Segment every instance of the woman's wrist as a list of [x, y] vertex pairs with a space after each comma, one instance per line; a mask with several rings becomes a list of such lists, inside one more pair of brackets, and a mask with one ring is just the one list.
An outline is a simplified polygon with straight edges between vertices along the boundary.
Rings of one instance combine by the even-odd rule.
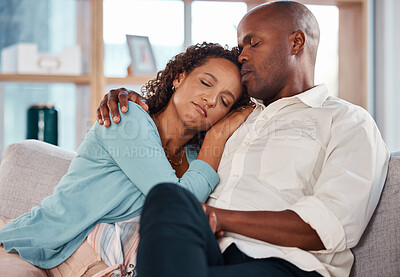
[[230, 136], [231, 135], [222, 128], [216, 128], [212, 127], [214, 128], [209, 129], [205, 136], [204, 141], [207, 140], [216, 141], [219, 143], [223, 143], [223, 146]]
[[201, 148], [199, 154], [197, 158], [206, 162], [216, 171], [217, 171], [219, 164], [224, 148], [226, 140], [222, 138], [218, 138], [212, 135], [208, 135], [206, 134]]

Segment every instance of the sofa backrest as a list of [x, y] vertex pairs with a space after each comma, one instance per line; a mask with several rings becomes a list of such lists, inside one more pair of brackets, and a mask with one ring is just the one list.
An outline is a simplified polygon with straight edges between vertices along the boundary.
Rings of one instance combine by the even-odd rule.
[[400, 276], [400, 152], [391, 154], [386, 182], [378, 206], [367, 227], [358, 245], [352, 250], [355, 257], [355, 261], [350, 276], [353, 277], [389, 277]]
[[58, 183], [61, 178], [67, 171], [71, 161], [75, 155], [74, 153], [40, 141], [32, 140], [26, 140], [19, 143], [12, 144], [6, 147], [3, 152], [0, 168], [0, 215], [9, 218], [14, 218], [29, 211], [33, 207], [40, 204], [43, 198], [53, 193], [54, 188]]

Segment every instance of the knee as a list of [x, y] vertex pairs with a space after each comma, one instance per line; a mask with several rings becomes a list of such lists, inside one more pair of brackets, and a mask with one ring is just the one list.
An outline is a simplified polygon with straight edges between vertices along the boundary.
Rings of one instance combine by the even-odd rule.
[[160, 203], [165, 202], [171, 203], [172, 202], [181, 202], [179, 203], [185, 202], [185, 201], [194, 197], [190, 192], [176, 184], [172, 183], [161, 183], [152, 188], [149, 192], [146, 198], [146, 202], [156, 202]]
[[167, 213], [181, 211], [186, 211], [198, 208], [202, 211], [199, 203], [197, 199], [190, 192], [176, 184], [172, 183], [161, 183], [152, 188], [148, 194], [145, 201], [142, 213], [142, 220], [144, 214], [156, 212], [159, 213]]
[[[162, 183], [151, 189], [146, 198], [141, 215], [141, 227], [140, 232], [141, 236], [145, 235], [147, 237], [152, 236], [156, 233], [164, 232], [172, 226], [173, 230], [177, 231], [182, 224], [186, 226], [201, 226], [201, 219], [203, 221], [204, 213], [198, 200], [187, 190], [176, 184], [166, 183]], [[208, 221], [206, 221], [207, 225], [208, 227]]]

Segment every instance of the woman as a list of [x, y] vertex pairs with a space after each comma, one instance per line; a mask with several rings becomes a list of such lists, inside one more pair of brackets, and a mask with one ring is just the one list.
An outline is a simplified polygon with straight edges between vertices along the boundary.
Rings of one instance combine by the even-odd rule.
[[[30, 213], [24, 214], [0, 230], [0, 241], [4, 246], [6, 251], [16, 251], [25, 260], [42, 268], [53, 268], [71, 256], [97, 224], [120, 222], [133, 219], [139, 215], [147, 193], [155, 185], [162, 182], [173, 182], [189, 190], [201, 201], [205, 200], [219, 181], [216, 172], [225, 142], [247, 117], [252, 109], [240, 109], [227, 115], [237, 104], [249, 104], [248, 98], [243, 98], [243, 88], [240, 81], [240, 75], [236, 51], [225, 50], [219, 45], [205, 43], [190, 47], [169, 62], [164, 70], [158, 73], [156, 78], [144, 86], [149, 99], [150, 115], [134, 103], [130, 103], [129, 110], [121, 119], [121, 123], [106, 129], [96, 123], [88, 133], [86, 138], [80, 146], [67, 174], [63, 177], [51, 196], [45, 198], [39, 206], [33, 208]], [[198, 133], [206, 131], [213, 126], [205, 135], [198, 155], [188, 146], [191, 142], [198, 146], [203, 138]]]

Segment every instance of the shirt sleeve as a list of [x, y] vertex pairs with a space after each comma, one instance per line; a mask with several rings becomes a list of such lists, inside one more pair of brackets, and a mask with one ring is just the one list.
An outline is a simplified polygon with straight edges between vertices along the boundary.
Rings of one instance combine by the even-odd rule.
[[149, 115], [139, 106], [135, 103], [129, 102], [129, 109], [127, 113], [121, 113], [121, 120], [119, 124], [113, 124], [108, 128], [101, 126], [96, 123], [93, 130], [98, 142], [112, 157], [115, 163], [136, 186], [145, 195], [157, 184], [166, 182], [175, 183], [187, 189], [194, 194], [199, 201], [205, 201], [211, 192], [219, 182], [219, 177], [213, 168], [207, 163], [201, 160], [195, 160], [191, 162], [187, 171], [181, 178], [177, 178], [174, 170], [165, 155], [156, 126]]
[[358, 108], [356, 110], [344, 112], [332, 123], [330, 141], [327, 147], [322, 171], [317, 181], [313, 195], [304, 197], [289, 208], [296, 213], [317, 232], [326, 249], [322, 251], [312, 251], [317, 253], [338, 252], [353, 247], [358, 243], [378, 203], [383, 186], [385, 181], [390, 154], [373, 120], [365, 110]]

